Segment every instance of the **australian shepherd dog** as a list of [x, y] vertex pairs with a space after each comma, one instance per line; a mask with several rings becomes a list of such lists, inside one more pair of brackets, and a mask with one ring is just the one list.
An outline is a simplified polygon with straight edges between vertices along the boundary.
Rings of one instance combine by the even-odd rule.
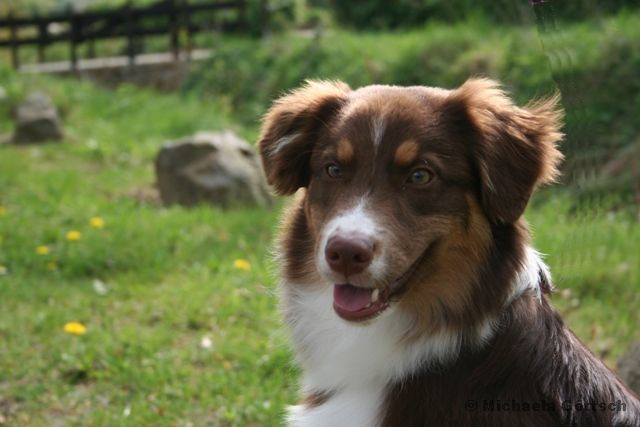
[[518, 107], [495, 81], [472, 78], [455, 90], [428, 87], [369, 86], [354, 90], [338, 81], [312, 81], [276, 101], [265, 117], [258, 145], [266, 177], [278, 195], [296, 194], [283, 217], [277, 250], [281, 272], [281, 307], [302, 372], [302, 402], [288, 409], [287, 422], [289, 426], [348, 427], [417, 426], [446, 427], [640, 426], [640, 401], [567, 327], [548, 301], [552, 286], [549, 270], [531, 244], [523, 212], [536, 187], [554, 181], [562, 155], [555, 146], [562, 138], [558, 95]]

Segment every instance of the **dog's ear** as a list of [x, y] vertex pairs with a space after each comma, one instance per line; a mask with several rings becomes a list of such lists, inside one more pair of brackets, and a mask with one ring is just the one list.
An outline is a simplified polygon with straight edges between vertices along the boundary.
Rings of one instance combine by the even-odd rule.
[[467, 126], [472, 144], [471, 150], [480, 178], [481, 202], [488, 217], [495, 223], [513, 223], [522, 215], [535, 188], [539, 185], [554, 181], [558, 174], [558, 166], [563, 157], [555, 144], [562, 139], [561, 124], [563, 113], [558, 107], [560, 97], [557, 93], [549, 98], [536, 101], [523, 108], [516, 106], [500, 87], [498, 83], [488, 79], [470, 79], [457, 89], [451, 92], [447, 100], [448, 111], [458, 118], [457, 123]]
[[263, 166], [268, 182], [278, 194], [284, 195], [294, 193], [298, 188], [307, 186], [310, 180], [309, 161], [314, 146], [321, 130], [339, 110], [345, 102], [350, 89], [346, 84], [336, 81], [307, 81], [305, 85], [276, 100], [264, 118], [261, 133], [258, 144]]

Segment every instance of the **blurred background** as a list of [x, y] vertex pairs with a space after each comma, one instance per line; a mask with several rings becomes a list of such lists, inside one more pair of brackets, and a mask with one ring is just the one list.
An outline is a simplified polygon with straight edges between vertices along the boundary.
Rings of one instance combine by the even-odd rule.
[[0, 13], [0, 425], [65, 426], [69, 425], [278, 426], [284, 406], [295, 402], [298, 374], [277, 311], [276, 282], [270, 251], [280, 209], [286, 202], [268, 195], [254, 150], [260, 119], [273, 99], [310, 78], [342, 79], [354, 88], [372, 83], [456, 87], [472, 75], [500, 79], [519, 104], [560, 90], [566, 114], [563, 175], [559, 183], [536, 194], [527, 212], [535, 244], [551, 266], [558, 290], [551, 298], [577, 335], [638, 390], [640, 369], [640, 337], [640, 3], [634, 1], [560, 1], [258, 0], [135, 0], [1, 0]]

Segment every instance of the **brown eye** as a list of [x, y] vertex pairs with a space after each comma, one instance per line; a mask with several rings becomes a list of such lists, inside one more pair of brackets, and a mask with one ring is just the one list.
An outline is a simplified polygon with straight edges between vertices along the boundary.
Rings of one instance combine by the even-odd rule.
[[430, 170], [423, 168], [419, 168], [421, 169], [416, 169], [412, 171], [407, 181], [411, 184], [418, 185], [424, 185], [430, 182], [433, 178], [433, 174]]
[[330, 164], [326, 166], [326, 172], [329, 177], [334, 178], [340, 178], [342, 175], [342, 173], [339, 166], [335, 164]]

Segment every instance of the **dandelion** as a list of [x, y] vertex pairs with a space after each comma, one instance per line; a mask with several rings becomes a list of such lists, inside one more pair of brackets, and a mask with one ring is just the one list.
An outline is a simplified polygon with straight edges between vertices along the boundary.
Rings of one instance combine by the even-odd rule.
[[7, 214], [8, 210], [7, 208], [1, 205], [0, 206], [0, 216], [3, 216]]
[[250, 271], [251, 269], [251, 264], [245, 259], [236, 259], [233, 264], [234, 268], [239, 269], [237, 270]]
[[64, 332], [74, 335], [83, 335], [86, 333], [87, 329], [84, 325], [78, 322], [69, 322], [64, 325]]
[[82, 236], [80, 232], [76, 230], [71, 230], [66, 233], [66, 239], [70, 241], [76, 241], [80, 240]]
[[6, 275], [8, 272], [8, 268], [5, 266], [0, 264], [0, 276]]
[[228, 361], [224, 360], [226, 361], [223, 361], [223, 368], [226, 370], [231, 370], [232, 368], [232, 364]]
[[50, 253], [50, 250], [48, 246], [46, 245], [40, 245], [36, 247], [36, 254], [44, 256]]
[[90, 226], [93, 228], [100, 229], [104, 227], [105, 223], [103, 218], [99, 217], [91, 217], [89, 223], [90, 221]]

